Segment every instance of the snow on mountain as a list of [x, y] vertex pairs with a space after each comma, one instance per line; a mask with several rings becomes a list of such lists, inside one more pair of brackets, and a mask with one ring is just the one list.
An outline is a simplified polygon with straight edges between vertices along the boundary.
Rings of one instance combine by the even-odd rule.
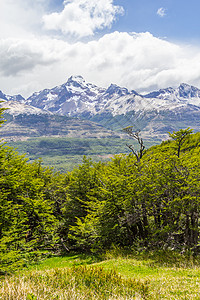
[[152, 92], [146, 95], [143, 96], [146, 98], [153, 98], [165, 100], [171, 102], [175, 102], [181, 104], [179, 103], [186, 104], [190, 104], [199, 106], [200, 104], [200, 89], [197, 88], [193, 86], [189, 85], [185, 83], [182, 83], [178, 88], [174, 88], [176, 89], [170, 87], [165, 89], [162, 89], [158, 91]]
[[[52, 89], [46, 89], [42, 91], [35, 93], [27, 99], [26, 103], [31, 105], [42, 109], [46, 109], [58, 114], [72, 116], [86, 115], [86, 114], [91, 116], [105, 112], [109, 112], [113, 114], [113, 115], [126, 113], [128, 111], [132, 108], [136, 96], [141, 100], [142, 96], [140, 96], [137, 92], [133, 91], [128, 91], [128, 89], [120, 87], [112, 83], [107, 89], [98, 87], [90, 83], [86, 83], [82, 76], [71, 76], [66, 83], [56, 87]], [[135, 105], [138, 107], [138, 104]]]
[[9, 101], [4, 100], [4, 101], [1, 102], [0, 105], [1, 108], [7, 108], [6, 113], [8, 113], [14, 116], [22, 114], [26, 114], [28, 115], [32, 114], [36, 115], [45, 114], [51, 114], [51, 112], [40, 109], [26, 104], [22, 103], [18, 101], [9, 100]]
[[[183, 83], [177, 88], [173, 88], [171, 87], [152, 92], [146, 95], [138, 94], [135, 90], [130, 91], [112, 83], [108, 88], [102, 88], [90, 83], [87, 83], [82, 76], [71, 76], [66, 83], [51, 89], [45, 89], [39, 92], [36, 92], [26, 100], [21, 95], [13, 96], [7, 96], [0, 91], [0, 98], [9, 102], [10, 102], [10, 109], [20, 111], [16, 103], [31, 106], [30, 111], [34, 111], [33, 107], [40, 109], [36, 113], [40, 113], [44, 110], [63, 115], [79, 117], [79, 116], [84, 117], [94, 116], [98, 114], [109, 113], [114, 116], [127, 114], [129, 112], [133, 111], [137, 113], [153, 111], [167, 111], [186, 110], [190, 105], [190, 109], [200, 109], [200, 90], [193, 86]], [[28, 111], [28, 106], [23, 107], [22, 111]]]
[[6, 96], [8, 101], [21, 101], [22, 102], [26, 100], [20, 95], [17, 95], [11, 96], [8, 95]]
[[[129, 91], [127, 88], [121, 87], [115, 84], [111, 84], [108, 88], [102, 88], [90, 83], [87, 83], [82, 76], [71, 76], [66, 83], [55, 87], [51, 89], [45, 89], [35, 93], [26, 100], [21, 95], [9, 96], [0, 92], [0, 107], [10, 108], [7, 112], [15, 116], [22, 114], [31, 115], [50, 114], [58, 118], [54, 114], [65, 116], [76, 117], [96, 122], [109, 129], [119, 130], [124, 127], [133, 125], [140, 129], [147, 137], [151, 136], [159, 139], [167, 138], [167, 132], [184, 128], [190, 127], [199, 132], [200, 124], [200, 89], [190, 85], [183, 83], [177, 88], [170, 87], [144, 95], [139, 94], [134, 90]], [[81, 127], [77, 130], [80, 131]]]
[[157, 110], [155, 111], [166, 110], [185, 109], [189, 105], [200, 106], [200, 90], [192, 86], [183, 83], [176, 89], [170, 87], [168, 88], [153, 92], [143, 96], [139, 94], [134, 90], [130, 91], [128, 89], [112, 84], [106, 89], [98, 87], [85, 81], [82, 76], [71, 76], [66, 83], [52, 89], [48, 89], [35, 93], [27, 99], [26, 103], [42, 109], [46, 109], [58, 114], [72, 116], [84, 116], [88, 115], [93, 116], [97, 114], [110, 113], [114, 116], [124, 114], [131, 111], [136, 111], [134, 112]]
[[24, 103], [25, 101], [25, 99], [20, 95], [16, 95], [12, 96], [8, 95], [5, 94], [0, 91], [0, 107], [3, 108], [7, 108], [6, 113], [8, 113], [12, 115], [27, 114], [37, 114], [35, 115], [44, 114], [50, 114], [50, 112], [43, 110], [39, 109], [39, 108], [28, 105]]
[[12, 96], [4, 94], [1, 90], [0, 92], [0, 101], [3, 101], [1, 100], [6, 101], [4, 100], [9, 101], [24, 101], [25, 99], [20, 95], [16, 95]]
[[8, 100], [5, 94], [1, 91], [0, 92], [0, 101], [4, 100]]
[[95, 107], [97, 103], [99, 98], [105, 91], [105, 89], [101, 88], [89, 83], [86, 83], [82, 76], [71, 76], [66, 83], [56, 87], [52, 89], [46, 89], [42, 91], [35, 93], [27, 99], [26, 103], [35, 106], [39, 108], [46, 109], [56, 113], [72, 116], [70, 115], [76, 115], [80, 113], [88, 112], [95, 114], [96, 112]]

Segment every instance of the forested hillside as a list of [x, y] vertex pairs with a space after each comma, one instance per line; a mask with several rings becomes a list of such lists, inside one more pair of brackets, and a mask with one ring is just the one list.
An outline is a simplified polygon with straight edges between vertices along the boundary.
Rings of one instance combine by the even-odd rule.
[[96, 248], [100, 250], [113, 245], [124, 247], [140, 246], [149, 248], [160, 247], [182, 249], [192, 248], [198, 244], [199, 232], [199, 214], [200, 168], [199, 149], [200, 133], [190, 135], [191, 131], [188, 129], [172, 134], [173, 141], [164, 142], [159, 146], [151, 147], [138, 161], [134, 154], [117, 156], [108, 164], [93, 164], [87, 159], [81, 167], [69, 174], [69, 202], [65, 204], [63, 211], [64, 221], [68, 235], [68, 245], [87, 250]]
[[200, 133], [192, 134], [190, 128], [169, 134], [171, 139], [147, 150], [143, 147], [137, 151], [130, 145], [131, 153], [117, 155], [109, 162], [94, 162], [85, 157], [82, 164], [71, 172], [64, 174], [55, 173], [50, 169], [42, 167], [40, 161], [31, 163], [11, 149], [1, 144], [0, 153], [0, 265], [1, 273], [7, 272], [26, 264], [45, 251], [58, 251], [65, 252], [73, 250], [87, 252], [100, 252], [113, 246], [118, 246], [125, 248], [139, 247], [145, 249], [166, 248], [197, 251], [199, 241], [200, 159]]

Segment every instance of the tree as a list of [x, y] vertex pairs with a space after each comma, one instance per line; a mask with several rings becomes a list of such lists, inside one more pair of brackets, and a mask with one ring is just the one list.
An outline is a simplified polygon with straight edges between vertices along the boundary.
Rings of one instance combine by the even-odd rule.
[[52, 247], [57, 241], [57, 235], [56, 230], [58, 222], [54, 214], [53, 207], [53, 201], [46, 195], [46, 189], [53, 175], [49, 170], [41, 167], [40, 162], [28, 163], [26, 159], [7, 147], [1, 145], [0, 152], [0, 268], [3, 273], [18, 266], [25, 263], [25, 261], [31, 259], [37, 255], [36, 251]]
[[[15, 151], [4, 144], [0, 144], [0, 149], [0, 273], [11, 271], [23, 264], [37, 255], [37, 251], [54, 245], [57, 241], [57, 235], [56, 231], [58, 222], [54, 210], [54, 199], [49, 195], [48, 191], [52, 184], [53, 173], [50, 169], [42, 167], [40, 161], [32, 163], [28, 163], [27, 159], [20, 155]], [[5, 109], [0, 109], [0, 118], [2, 118], [2, 114]], [[5, 122], [1, 119], [0, 123]]]
[[[3, 117], [3, 113], [6, 109], [7, 111], [7, 108], [0, 108], [0, 127], [2, 123], [3, 125], [4, 121], [5, 120], [1, 120]], [[0, 103], [2, 102], [1, 100]]]
[[136, 158], [138, 163], [139, 163], [141, 159], [145, 152], [145, 147], [143, 141], [143, 140], [139, 135], [140, 131], [135, 131], [134, 133], [133, 128], [133, 126], [130, 126], [123, 129], [123, 131], [125, 131], [129, 136], [134, 138], [138, 143], [140, 148], [139, 149], [138, 151], [134, 149], [134, 146], [132, 145], [128, 145], [127, 143], [127, 147], [132, 151]]
[[176, 145], [177, 152], [177, 156], [180, 157], [180, 154], [181, 148], [183, 144], [188, 137], [193, 131], [194, 130], [189, 128], [191, 127], [186, 128], [188, 129], [182, 129], [178, 131], [173, 131], [173, 133], [169, 133], [169, 136], [175, 141]]
[[[162, 247], [172, 247], [176, 249], [191, 249], [199, 243], [199, 225], [200, 207], [199, 203], [200, 187], [200, 163], [199, 158], [200, 152], [199, 141], [200, 133], [191, 136], [184, 148], [185, 154], [181, 159], [173, 152], [174, 141], [168, 141], [150, 148], [140, 162], [139, 167], [135, 162], [135, 155], [117, 155], [110, 162], [93, 164], [88, 168], [87, 161], [78, 169], [69, 189], [69, 197], [72, 201], [68, 205], [70, 209], [66, 209], [65, 216], [70, 222], [68, 222], [70, 238], [74, 241], [73, 245], [84, 251], [93, 249], [98, 250], [108, 248], [113, 245], [123, 247], [137, 245], [153, 248]], [[78, 199], [73, 199], [74, 195], [78, 195]], [[74, 220], [70, 220], [73, 214]]]

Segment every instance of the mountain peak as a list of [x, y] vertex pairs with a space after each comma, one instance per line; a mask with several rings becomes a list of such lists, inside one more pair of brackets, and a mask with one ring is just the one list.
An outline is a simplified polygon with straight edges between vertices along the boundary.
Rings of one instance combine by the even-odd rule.
[[1, 90], [0, 93], [0, 99], [4, 100], [5, 101], [24, 101], [25, 99], [20, 95], [18, 95], [20, 94], [11, 96], [9, 95], [5, 95]]
[[21, 102], [25, 101], [24, 97], [23, 97], [19, 94], [12, 96], [7, 95], [7, 99], [10, 101], [17, 101]]
[[84, 78], [80, 75], [73, 75], [67, 80], [67, 84], [68, 83], [76, 82], [81, 84], [86, 82], [85, 81]]
[[178, 86], [184, 88], [190, 87], [192, 86], [186, 83], [182, 83]]
[[1, 91], [0, 92], [0, 99], [7, 100], [7, 98], [5, 94]]
[[151, 92], [143, 96], [146, 98], [159, 98], [161, 99], [166, 96], [173, 94], [176, 91], [172, 88], [171, 87], [164, 89], [159, 89], [161, 90]]
[[178, 88], [178, 92], [180, 96], [180, 97], [185, 98], [192, 98], [199, 97], [200, 95], [200, 90], [197, 88], [191, 85], [185, 83], [181, 83], [179, 87]]
[[115, 93], [119, 95], [120, 96], [126, 95], [129, 94], [128, 90], [127, 88], [123, 88], [115, 84], [111, 84], [106, 91], [106, 94], [107, 92], [110, 96], [111, 95]]

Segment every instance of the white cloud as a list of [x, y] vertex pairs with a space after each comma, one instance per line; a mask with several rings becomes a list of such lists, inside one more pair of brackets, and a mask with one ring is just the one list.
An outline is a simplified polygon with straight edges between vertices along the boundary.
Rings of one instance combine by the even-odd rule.
[[90, 36], [94, 35], [95, 31], [100, 29], [100, 30], [111, 26], [115, 20], [117, 14], [123, 14], [123, 7], [113, 5], [113, 0], [66, 0], [62, 3], [64, 4], [64, 9], [60, 12], [56, 12], [49, 14], [43, 15], [43, 20], [45, 28], [49, 30], [60, 30], [62, 33], [72, 35], [70, 36], [83, 37]]
[[21, 0], [0, 0], [0, 29], [1, 27], [0, 34], [0, 38], [5, 38], [9, 37], [16, 38], [16, 37], [21, 38], [27, 38], [27, 37], [31, 38], [39, 32], [41, 32], [42, 21], [42, 17], [45, 13], [45, 9], [48, 4], [49, 0], [43, 1], [45, 0], [25, 0], [27, 1]]
[[157, 10], [157, 15], [161, 17], [164, 17], [166, 14], [166, 9], [162, 7]]
[[[0, 57], [2, 58], [0, 61], [0, 72], [5, 76], [14, 76], [19, 74], [25, 71], [30, 71], [36, 67], [34, 66], [41, 65], [48, 65], [58, 61], [57, 56], [58, 53], [56, 47], [52, 48], [52, 41], [46, 40], [40, 41], [42, 40], [34, 39], [29, 40], [25, 39], [0, 39]], [[59, 41], [55, 41], [59, 43]]]
[[126, 33], [114, 32], [115, 33], [105, 35], [100, 39], [86, 43], [80, 42], [73, 44], [59, 40], [50, 38], [42, 39], [5, 39], [0, 42], [0, 81], [1, 83], [0, 90], [8, 94], [21, 93], [25, 96], [29, 96], [34, 91], [52, 87], [65, 82], [70, 75], [82, 75], [88, 81], [105, 87], [112, 83], [115, 83], [139, 91], [151, 91], [149, 90], [179, 85], [182, 81], [199, 86], [200, 78], [200, 49], [194, 49], [172, 43], [166, 41], [155, 37], [149, 33], [130, 34]]

